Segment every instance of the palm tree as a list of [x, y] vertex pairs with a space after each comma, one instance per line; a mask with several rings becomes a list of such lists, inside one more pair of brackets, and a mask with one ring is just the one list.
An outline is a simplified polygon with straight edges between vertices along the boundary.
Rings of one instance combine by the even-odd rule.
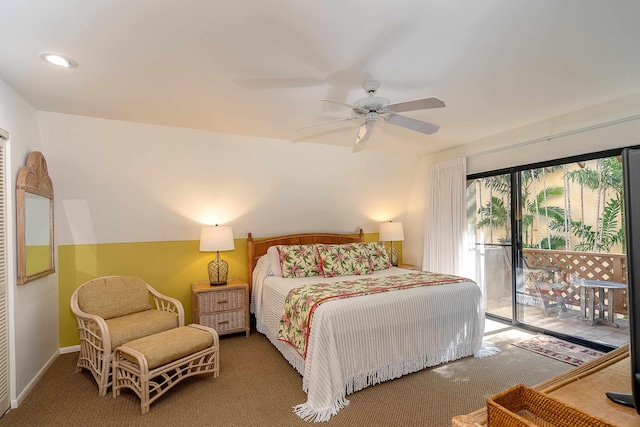
[[481, 228], [486, 226], [490, 227], [491, 242], [493, 243], [493, 229], [494, 227], [502, 229], [503, 227], [505, 230], [506, 238], [510, 240], [510, 208], [506, 206], [502, 198], [493, 196], [490, 201], [487, 201], [486, 205], [481, 207], [477, 212], [481, 215], [481, 219], [478, 223], [476, 227]]
[[[591, 168], [582, 163], [578, 163], [579, 169], [569, 171], [569, 165], [532, 169], [521, 172], [523, 246], [550, 249], [562, 249], [569, 250], [573, 245], [575, 250], [588, 251], [610, 251], [613, 246], [620, 244], [625, 248], [622, 176], [622, 165], [620, 160], [615, 157], [597, 159], [595, 168]], [[479, 219], [476, 225], [477, 229], [488, 227], [491, 242], [495, 230], [504, 230], [507, 236], [503, 238], [510, 238], [510, 200], [511, 184], [509, 175], [500, 175], [483, 179], [482, 182], [489, 191], [489, 200], [477, 209]], [[591, 190], [596, 197], [597, 219], [595, 225], [588, 225], [585, 220], [585, 194]], [[570, 183], [578, 184], [580, 197], [579, 220], [573, 220], [570, 189]], [[547, 174], [556, 169], [563, 169], [563, 187], [555, 186], [547, 187]], [[554, 198], [564, 196], [563, 207], [553, 205]], [[581, 240], [575, 246], [571, 240], [572, 234]], [[538, 238], [534, 234], [534, 223], [539, 231]], [[477, 189], [480, 197], [482, 188], [480, 184]], [[561, 234], [551, 234], [552, 230]], [[542, 234], [546, 228], [547, 236]]]
[[[489, 189], [489, 201], [478, 209], [478, 213], [480, 216], [480, 221], [478, 221], [477, 228], [489, 227], [490, 238], [490, 242], [493, 243], [493, 234], [494, 228], [500, 229], [504, 229], [506, 236], [502, 236], [499, 240], [509, 240], [511, 235], [510, 226], [510, 203], [505, 203], [505, 199], [509, 200], [511, 188], [510, 176], [508, 175], [499, 175], [485, 178], [484, 183]], [[499, 197], [493, 195], [495, 190]]]
[[571, 229], [570, 225], [572, 212], [571, 213], [570, 184], [568, 174], [568, 164], [562, 164], [563, 172], [564, 198], [565, 219], [563, 224], [565, 232], [565, 250], [569, 250], [571, 247]]
[[599, 222], [600, 226], [600, 231], [594, 230], [591, 225], [586, 225], [579, 221], [572, 222], [572, 228], [575, 234], [582, 239], [582, 243], [578, 244], [575, 249], [581, 251], [604, 252], [610, 252], [612, 247], [617, 244], [623, 244], [625, 240], [625, 233], [624, 228], [618, 226], [617, 219], [621, 212], [622, 208], [621, 202], [617, 197], [609, 200], [603, 211], [603, 214]]
[[540, 240], [534, 244], [533, 239], [533, 225], [536, 220], [539, 225], [539, 220], [542, 216], [548, 224], [548, 229], [559, 229], [558, 224], [562, 229], [565, 219], [565, 211], [561, 207], [555, 206], [549, 206], [545, 204], [545, 200], [554, 197], [562, 196], [564, 192], [563, 188], [558, 186], [543, 188], [535, 197], [523, 199], [523, 207], [522, 226], [524, 235], [523, 242], [526, 246], [542, 248], [543, 244], [549, 249], [556, 249], [563, 248], [566, 244], [566, 239], [561, 236], [548, 236], [544, 239]]
[[[551, 230], [558, 223], [563, 223], [565, 219], [564, 210], [559, 207], [548, 205], [551, 199], [564, 194], [563, 188], [555, 186], [546, 187], [546, 171], [540, 168], [521, 172], [523, 211], [522, 223], [523, 235], [523, 243], [529, 247], [544, 247], [550, 249], [556, 249], [566, 247], [566, 239], [561, 236], [550, 235], [543, 239], [538, 238], [534, 245], [533, 226], [536, 222], [540, 231], [541, 220], [544, 220], [547, 230]], [[489, 227], [490, 241], [493, 241], [493, 229], [504, 229], [506, 235], [499, 240], [509, 240], [511, 235], [510, 206], [505, 200], [509, 200], [511, 189], [510, 175], [500, 175], [483, 179], [485, 186], [489, 189], [490, 195], [489, 200], [478, 209], [479, 220], [476, 226], [480, 228]], [[543, 187], [539, 192], [537, 187], [542, 180]], [[532, 191], [535, 197], [531, 197]]]
[[[566, 174], [571, 181], [580, 183], [581, 199], [581, 217], [579, 221], [571, 221], [571, 231], [582, 240], [575, 246], [576, 250], [600, 252], [609, 252], [614, 245], [621, 244], [625, 252], [624, 217], [622, 200], [623, 194], [622, 171], [622, 164], [617, 157], [601, 158], [596, 161], [596, 171], [581, 164], [579, 169]], [[595, 227], [586, 224], [584, 214], [584, 202], [583, 195], [584, 187], [597, 192], [596, 208], [598, 213]], [[607, 200], [607, 190], [614, 190], [615, 197]], [[618, 226], [617, 216], [621, 216], [622, 226]]]
[[[564, 191], [562, 187], [555, 186], [549, 187], [546, 186], [546, 176], [547, 170], [539, 168], [521, 172], [521, 186], [523, 210], [522, 216], [523, 244], [528, 247], [536, 247], [541, 248], [544, 246], [549, 249], [559, 249], [566, 245], [566, 239], [560, 236], [548, 236], [542, 240], [538, 237], [537, 242], [533, 242], [533, 227], [534, 221], [537, 225], [539, 230], [541, 230], [540, 223], [541, 218], [544, 219], [547, 231], [558, 228], [557, 224], [562, 224], [565, 220], [565, 212], [562, 208], [555, 206], [549, 206], [550, 199], [563, 195]], [[541, 180], [543, 185], [542, 190], [538, 191], [537, 186]], [[558, 167], [552, 167], [551, 171]]]
[[[571, 181], [580, 185], [580, 218], [579, 223], [585, 226], [584, 194], [585, 187], [592, 190], [596, 190], [599, 185], [600, 178], [597, 172], [587, 167], [583, 164], [579, 163], [579, 169], [568, 173], [568, 176]], [[580, 237], [583, 233], [578, 233], [577, 234], [572, 224], [571, 228], [576, 236]], [[580, 245], [584, 245], [584, 240], [579, 244]]]

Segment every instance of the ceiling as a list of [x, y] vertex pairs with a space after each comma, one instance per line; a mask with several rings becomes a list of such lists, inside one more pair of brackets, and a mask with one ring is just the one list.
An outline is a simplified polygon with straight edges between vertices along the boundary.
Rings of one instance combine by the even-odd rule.
[[[640, 92], [640, 24], [640, 2], [633, 0], [604, 1], [594, 0], [535, 1], [513, 0], [411, 0], [239, 1], [191, 0], [187, 1], [131, 0], [76, 1], [0, 0], [0, 77], [38, 110], [270, 138], [352, 147], [361, 119], [296, 130], [296, 128], [349, 116], [349, 109], [319, 100], [327, 98], [350, 103], [365, 96], [362, 83], [373, 78], [382, 84], [377, 94], [395, 103], [433, 96], [444, 100], [448, 107], [402, 114], [441, 125], [440, 132], [430, 136], [378, 121], [366, 146], [371, 149], [428, 154], [511, 129]], [[46, 64], [38, 55], [45, 50], [66, 54], [80, 64], [76, 69], [64, 69]]]

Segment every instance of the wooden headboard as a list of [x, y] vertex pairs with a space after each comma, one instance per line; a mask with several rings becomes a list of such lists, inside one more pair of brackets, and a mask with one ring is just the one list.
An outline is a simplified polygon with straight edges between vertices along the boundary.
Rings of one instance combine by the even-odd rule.
[[248, 277], [249, 289], [251, 293], [253, 271], [259, 258], [267, 253], [269, 246], [280, 245], [321, 244], [339, 244], [359, 242], [364, 242], [364, 234], [361, 228], [358, 234], [313, 233], [296, 234], [265, 238], [253, 239], [252, 234], [248, 233], [247, 243], [248, 249], [248, 263], [249, 273]]

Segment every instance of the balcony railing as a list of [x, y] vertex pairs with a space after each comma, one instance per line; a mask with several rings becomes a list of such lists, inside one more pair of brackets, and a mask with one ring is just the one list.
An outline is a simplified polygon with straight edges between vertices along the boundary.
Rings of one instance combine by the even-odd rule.
[[[556, 269], [560, 280], [567, 282], [570, 277], [574, 277], [586, 279], [608, 281], [626, 284], [626, 255], [622, 254], [597, 253], [534, 249], [523, 249], [523, 255], [526, 265], [531, 268], [551, 268]], [[614, 313], [628, 315], [627, 292], [625, 289], [614, 292]], [[576, 285], [567, 285], [566, 291], [563, 291], [562, 295], [566, 304], [580, 306], [580, 287]], [[609, 295], [607, 291], [605, 298]]]

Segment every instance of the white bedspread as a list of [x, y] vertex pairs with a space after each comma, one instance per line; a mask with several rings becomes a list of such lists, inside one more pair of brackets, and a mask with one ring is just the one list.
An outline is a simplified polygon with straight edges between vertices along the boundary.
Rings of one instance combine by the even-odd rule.
[[[325, 421], [349, 403], [345, 396], [366, 387], [432, 366], [474, 354], [481, 346], [484, 327], [484, 315], [481, 304], [481, 291], [475, 283], [471, 282], [408, 289], [334, 300], [320, 305], [315, 311], [305, 360], [288, 344], [277, 340], [278, 326], [287, 294], [291, 288], [322, 281], [337, 282], [365, 276], [347, 276], [331, 278], [315, 277], [288, 279], [266, 275], [258, 266], [254, 274], [251, 308], [257, 318], [257, 330], [265, 335], [303, 377], [303, 390], [307, 393], [308, 401], [295, 407], [294, 412], [306, 420]], [[393, 268], [374, 272], [375, 276], [408, 273], [412, 271]]]

